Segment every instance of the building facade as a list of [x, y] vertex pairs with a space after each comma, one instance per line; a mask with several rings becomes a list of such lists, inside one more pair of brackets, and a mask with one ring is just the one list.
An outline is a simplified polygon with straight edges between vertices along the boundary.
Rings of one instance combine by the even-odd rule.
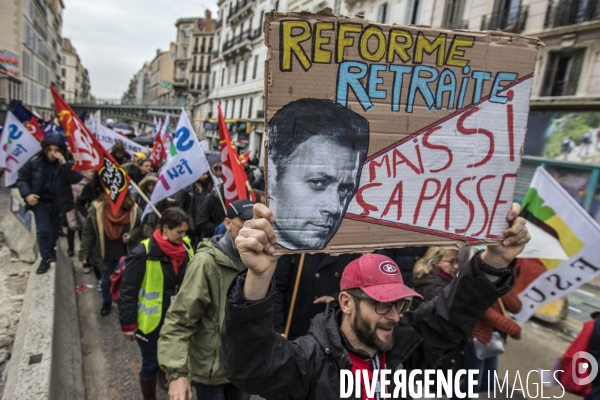
[[[60, 52], [62, 41], [62, 15], [64, 8], [63, 0], [0, 0], [0, 50], [3, 60], [7, 57], [15, 61], [11, 65], [9, 74], [10, 78], [4, 77], [8, 93], [0, 94], [0, 98], [5, 98], [8, 103], [15, 100], [21, 100], [25, 105], [35, 109], [39, 115], [48, 119], [52, 114], [50, 86], [61, 88], [60, 66], [61, 62]], [[7, 70], [5, 65], [0, 70]]]
[[88, 71], [83, 65], [77, 52], [69, 38], [62, 38], [62, 44], [61, 55], [62, 63], [60, 69], [61, 84], [60, 88], [60, 92], [63, 98], [69, 103], [84, 101], [89, 101], [91, 96], [90, 92], [91, 86]]
[[149, 62], [145, 62], [143, 66], [134, 76], [130, 81], [127, 91], [123, 94], [123, 102], [127, 104], [142, 104], [148, 101], [150, 85], [150, 72], [151, 66]]
[[174, 69], [173, 85], [175, 98], [183, 98], [194, 103], [208, 95], [211, 59], [214, 42], [214, 30], [217, 22], [211, 18], [211, 12], [206, 9], [204, 18], [183, 18], [178, 20], [175, 25], [177, 29], [177, 49]]
[[173, 87], [174, 65], [174, 61], [176, 57], [176, 53], [177, 47], [175, 43], [171, 43], [168, 51], [162, 51], [158, 48], [155, 58], [150, 62], [148, 96], [148, 103], [153, 104], [165, 104], [170, 102], [173, 98]]

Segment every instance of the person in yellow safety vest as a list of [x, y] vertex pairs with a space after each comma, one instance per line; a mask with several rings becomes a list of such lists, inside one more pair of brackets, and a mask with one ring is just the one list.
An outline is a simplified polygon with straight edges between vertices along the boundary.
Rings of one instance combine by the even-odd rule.
[[157, 357], [157, 343], [165, 315], [183, 281], [187, 266], [193, 255], [193, 250], [190, 240], [186, 235], [190, 224], [189, 216], [179, 208], [173, 207], [164, 211], [159, 221], [159, 228], [155, 230], [152, 236], [133, 249], [126, 259], [125, 268], [119, 299], [119, 319], [124, 336], [129, 340], [137, 340], [142, 356], [142, 364], [140, 372], [140, 384], [144, 400], [156, 400], [156, 385], [159, 368]]

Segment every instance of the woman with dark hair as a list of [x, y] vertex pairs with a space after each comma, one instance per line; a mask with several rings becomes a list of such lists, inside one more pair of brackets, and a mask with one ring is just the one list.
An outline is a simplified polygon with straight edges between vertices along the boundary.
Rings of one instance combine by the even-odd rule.
[[128, 256], [119, 298], [119, 319], [124, 336], [129, 340], [137, 340], [142, 356], [142, 366], [140, 372], [140, 384], [144, 400], [155, 400], [157, 376], [160, 371], [157, 356], [157, 344], [161, 328], [164, 323], [165, 314], [183, 281], [188, 263], [194, 253], [190, 241], [186, 234], [190, 225], [189, 217], [182, 209], [175, 207], [165, 209], [159, 221], [159, 228], [155, 230], [151, 237], [142, 241]]
[[84, 226], [79, 255], [79, 259], [85, 267], [89, 264], [101, 271], [101, 279], [100, 283], [102, 294], [103, 304], [100, 315], [105, 316], [111, 312], [112, 298], [110, 291], [110, 276], [116, 269], [119, 259], [127, 254], [137, 241], [141, 232], [140, 225], [141, 210], [137, 206], [132, 195], [128, 193], [118, 213], [114, 215], [108, 196], [102, 194], [97, 200], [93, 201], [88, 210], [88, 217]]

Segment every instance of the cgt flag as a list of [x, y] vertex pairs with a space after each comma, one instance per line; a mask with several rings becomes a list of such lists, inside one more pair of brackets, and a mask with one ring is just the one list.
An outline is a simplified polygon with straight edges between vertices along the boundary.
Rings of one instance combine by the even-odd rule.
[[128, 192], [129, 178], [124, 170], [103, 147], [80, 119], [73, 111], [55, 89], [51, 86], [51, 90], [59, 119], [65, 133], [75, 159], [73, 170], [85, 170], [92, 169], [97, 170], [101, 181], [106, 193], [109, 198], [113, 213], [117, 214]]
[[256, 199], [249, 183], [242, 164], [238, 156], [236, 149], [226, 125], [220, 105], [218, 106], [219, 118], [218, 125], [220, 140], [221, 159], [223, 175], [223, 183], [225, 206], [228, 207], [231, 202], [238, 200], [250, 198], [255, 203]]
[[535, 173], [523, 203], [521, 215], [537, 226], [558, 239], [570, 259], [565, 260], [543, 259], [532, 260], [541, 264], [540, 275], [531, 282], [519, 295], [522, 305], [522, 310], [514, 316], [517, 322], [523, 323], [531, 317], [537, 308], [564, 296], [600, 274], [600, 263], [597, 256], [597, 250], [600, 246], [600, 227], [590, 216], [560, 185], [549, 173], [539, 166]]
[[4, 177], [6, 186], [11, 186], [17, 181], [18, 175], [18, 170], [31, 158], [42, 149], [40, 143], [12, 112], [8, 112], [3, 133], [0, 139], [0, 168], [4, 168]]
[[162, 138], [162, 136], [160, 128], [155, 136], [153, 147], [150, 155], [150, 159], [154, 168], [158, 168], [162, 165], [163, 161], [167, 159], [167, 156], [165, 148], [165, 144]]

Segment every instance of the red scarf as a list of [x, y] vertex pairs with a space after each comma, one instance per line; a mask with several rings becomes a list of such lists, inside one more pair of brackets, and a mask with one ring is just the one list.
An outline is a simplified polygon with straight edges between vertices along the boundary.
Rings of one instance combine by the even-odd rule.
[[187, 256], [187, 251], [183, 243], [176, 245], [163, 238], [160, 229], [156, 229], [153, 235], [153, 237], [157, 243], [162, 252], [169, 258], [173, 267], [176, 276], [177, 275], [180, 267]]
[[[361, 369], [361, 400], [373, 400], [377, 398], [377, 396], [375, 393], [375, 397], [367, 397], [365, 383], [363, 379], [363, 374], [362, 370], [367, 370], [368, 372], [369, 385], [371, 385], [373, 376], [373, 364], [370, 360], [366, 360], [355, 354], [350, 351], [346, 351], [352, 364], [352, 373], [355, 378], [356, 376], [356, 371]], [[380, 355], [379, 361], [380, 363], [379, 369], [381, 374], [381, 370], [386, 368], [386, 352]], [[389, 388], [385, 387], [386, 388], [382, 388], [382, 393], [388, 393]]]

